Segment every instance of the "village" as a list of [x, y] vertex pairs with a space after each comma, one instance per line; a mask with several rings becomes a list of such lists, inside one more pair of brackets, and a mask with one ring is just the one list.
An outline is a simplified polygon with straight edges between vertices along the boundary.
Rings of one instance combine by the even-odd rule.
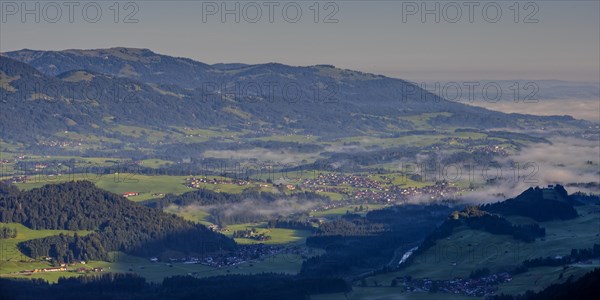
[[[309, 251], [306, 247], [292, 246], [266, 245], [261, 243], [260, 244], [240, 245], [235, 252], [229, 252], [217, 253], [203, 257], [196, 257], [194, 256], [178, 258], [169, 258], [164, 262], [168, 266], [178, 263], [185, 264], [199, 264], [216, 268], [220, 268], [233, 266], [254, 261], [261, 261], [276, 255], [295, 255], [303, 257], [310, 255]], [[151, 257], [148, 261], [155, 263], [163, 262], [159, 257]]]
[[219, 185], [220, 184], [233, 184], [242, 186], [251, 184], [251, 182], [246, 180], [235, 179], [219, 178], [214, 178], [210, 179], [205, 177], [189, 177], [184, 180], [186, 181], [185, 186], [192, 188], [201, 188], [203, 184]]
[[[27, 276], [38, 273], [59, 272], [72, 272], [81, 274], [92, 273], [97, 273], [104, 272], [104, 268], [100, 267], [86, 267], [86, 261], [79, 261], [81, 262], [65, 263], [56, 263], [55, 266], [44, 268], [37, 268], [29, 270], [25, 270], [15, 273], [15, 274]], [[41, 261], [53, 261], [49, 258], [45, 258]]]
[[343, 195], [345, 200], [360, 203], [387, 204], [402, 203], [406, 202], [415, 197], [431, 200], [447, 199], [456, 196], [460, 189], [445, 181], [437, 182], [431, 185], [427, 185], [420, 187], [412, 187], [393, 184], [392, 180], [384, 175], [380, 176], [382, 180], [375, 180], [371, 178], [374, 175], [348, 175], [340, 173], [328, 173], [326, 174], [320, 174], [314, 179], [302, 179], [299, 184], [269, 183], [258, 181], [254, 182], [250, 180], [220, 178], [190, 177], [186, 178], [185, 186], [192, 188], [201, 188], [205, 184], [217, 185], [222, 184], [233, 184], [241, 186], [246, 186], [255, 183], [262, 187], [267, 187], [272, 186], [281, 190], [294, 191], [308, 191], [320, 193], [334, 193]]
[[450, 280], [433, 280], [428, 278], [418, 279], [414, 279], [409, 276], [399, 277], [395, 278], [391, 285], [400, 286], [407, 292], [439, 292], [455, 294], [460, 294], [475, 297], [480, 297], [489, 296], [495, 294], [498, 288], [498, 284], [511, 281], [512, 277], [510, 273], [504, 272], [502, 273], [493, 274], [479, 278], [469, 278], [465, 279], [461, 278], [457, 278]]
[[[303, 259], [311, 255], [310, 250], [305, 247], [295, 246], [286, 246], [255, 244], [250, 245], [240, 245], [235, 252], [228, 252], [216, 253], [202, 257], [191, 256], [176, 258], [173, 257], [162, 260], [157, 257], [148, 258], [151, 263], [163, 263], [168, 267], [173, 267], [174, 264], [199, 264], [214, 268], [218, 268], [233, 267], [241, 264], [262, 261], [277, 255], [284, 255], [289, 258]], [[86, 261], [81, 261], [70, 263], [59, 263], [54, 261], [50, 258], [42, 258], [40, 262], [49, 262], [52, 266], [45, 268], [38, 268], [19, 271], [12, 274], [18, 275], [29, 276], [40, 273], [71, 272], [81, 274], [106, 272], [103, 267], [88, 267]], [[128, 270], [132, 272], [133, 268]]]
[[349, 200], [353, 200], [366, 203], [384, 204], [401, 203], [406, 202], [414, 197], [425, 197], [429, 199], [437, 199], [450, 198], [458, 193], [459, 189], [444, 181], [421, 187], [408, 187], [404, 185], [395, 185], [390, 178], [384, 175], [380, 176], [381, 180], [375, 180], [371, 178], [375, 175], [348, 175], [337, 173], [329, 173], [327, 174], [319, 174], [317, 178], [313, 179], [306, 179], [299, 185], [300, 189], [310, 190], [316, 192], [322, 192], [339, 193], [347, 196]]

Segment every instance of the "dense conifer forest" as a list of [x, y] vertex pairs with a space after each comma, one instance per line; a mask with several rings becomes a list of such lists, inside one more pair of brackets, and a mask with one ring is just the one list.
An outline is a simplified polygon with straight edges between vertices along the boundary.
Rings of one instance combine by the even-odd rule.
[[172, 250], [188, 254], [192, 253], [201, 254], [222, 249], [232, 251], [236, 246], [234, 241], [220, 234], [213, 232], [202, 225], [186, 221], [180, 217], [134, 203], [118, 195], [96, 188], [91, 182], [79, 181], [52, 185], [21, 192], [6, 185], [0, 186], [0, 222], [11, 222], [20, 223], [32, 229], [88, 230], [93, 232], [85, 236], [60, 235], [26, 241], [19, 244], [20, 250], [29, 256], [36, 257], [46, 256], [69, 262], [76, 260], [107, 260], [109, 251], [119, 251], [140, 256], [155, 256], [167, 250]]

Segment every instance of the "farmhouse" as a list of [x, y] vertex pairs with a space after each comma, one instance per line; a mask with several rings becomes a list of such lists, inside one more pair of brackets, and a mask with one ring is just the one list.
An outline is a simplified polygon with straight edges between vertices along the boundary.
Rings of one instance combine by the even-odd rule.
[[50, 272], [68, 271], [66, 267], [53, 267], [49, 268], [34, 269], [32, 272], [33, 273]]

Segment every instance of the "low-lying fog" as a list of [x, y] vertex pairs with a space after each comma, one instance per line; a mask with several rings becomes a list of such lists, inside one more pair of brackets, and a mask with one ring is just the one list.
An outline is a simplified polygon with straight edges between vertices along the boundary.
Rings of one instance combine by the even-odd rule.
[[507, 101], [499, 101], [494, 103], [483, 101], [475, 101], [467, 103], [470, 105], [482, 107], [493, 110], [509, 113], [520, 113], [544, 116], [563, 115], [569, 115], [577, 119], [582, 119], [596, 122], [600, 122], [600, 99], [550, 99], [552, 100], [544, 99], [534, 103], [530, 103]]
[[[514, 162], [521, 164], [534, 163], [537, 167], [537, 172], [533, 173], [533, 167], [520, 174], [529, 176], [516, 180], [507, 180], [497, 184], [486, 184], [483, 188], [468, 194], [464, 198], [471, 201], [484, 202], [503, 200], [502, 194], [508, 198], [516, 196], [526, 189], [532, 186], [544, 186], [552, 184], [560, 184], [565, 185], [568, 192], [572, 193], [577, 191], [599, 193], [600, 177], [600, 145], [598, 141], [589, 141], [573, 138], [556, 138], [550, 140], [553, 144], [535, 144], [522, 149], [518, 154], [506, 158], [500, 163], [507, 164]], [[596, 188], [574, 187], [569, 187], [568, 183], [596, 183]]]

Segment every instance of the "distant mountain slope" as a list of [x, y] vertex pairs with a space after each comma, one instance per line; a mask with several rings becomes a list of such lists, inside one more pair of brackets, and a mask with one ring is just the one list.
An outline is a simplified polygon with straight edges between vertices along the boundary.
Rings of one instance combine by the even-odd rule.
[[573, 202], [562, 185], [557, 185], [550, 188], [530, 188], [515, 198], [492, 204], [484, 205], [482, 209], [489, 212], [505, 215], [516, 215], [528, 217], [538, 221], [548, 221], [558, 219], [565, 220], [577, 217], [577, 212], [573, 207]]
[[[1, 127], [5, 140], [29, 141], [67, 130], [82, 133], [104, 134], [106, 117], [113, 119], [111, 125], [123, 124], [166, 129], [172, 126], [220, 127], [235, 131], [245, 130], [260, 133], [296, 133], [335, 137], [370, 134], [374, 132], [387, 133], [417, 129], [419, 121], [438, 128], [469, 127], [481, 129], [498, 128], [528, 129], [540, 126], [551, 127], [571, 126], [582, 127], [587, 123], [567, 117], [539, 117], [527, 115], [501, 113], [445, 100], [407, 81], [322, 65], [307, 67], [295, 67], [273, 63], [257, 65], [231, 64], [208, 65], [188, 59], [177, 58], [156, 54], [146, 49], [113, 48], [94, 50], [38, 51], [26, 50], [5, 53], [0, 56], [0, 69]], [[417, 123], [406, 119], [415, 116], [420, 119]], [[428, 114], [421, 121], [420, 114]]]
[[1, 189], [6, 191], [0, 198], [0, 222], [13, 222], [20, 223], [32, 229], [91, 230], [95, 232], [83, 237], [55, 236], [23, 242], [20, 246], [23, 252], [33, 257], [48, 256], [58, 258], [63, 261], [108, 259], [108, 251], [120, 251], [143, 256], [158, 255], [168, 250], [186, 253], [196, 253], [200, 254], [225, 249], [234, 249], [236, 242], [201, 225], [186, 221], [180, 217], [142, 206], [115, 194], [96, 188], [92, 183], [85, 181], [49, 185], [29, 191], [15, 191], [2, 185]]
[[110, 118], [112, 125], [123, 124], [166, 128], [177, 125], [225, 126], [232, 123], [243, 122], [241, 118], [223, 111], [224, 104], [212, 102], [195, 105], [191, 102], [193, 93], [189, 93], [181, 88], [171, 86], [169, 93], [157, 87], [126, 78], [121, 78], [96, 72], [79, 70], [66, 72], [54, 77], [45, 75], [26, 64], [0, 56], [0, 76], [4, 77], [0, 90], [1, 107], [0, 116], [0, 129], [3, 139], [18, 141], [31, 141], [43, 136], [50, 136], [58, 132], [69, 131], [105, 135], [105, 118]]
[[4, 53], [3, 55], [28, 64], [34, 67], [46, 75], [55, 76], [68, 71], [84, 69], [95, 72], [136, 79], [141, 81], [162, 84], [177, 84], [183, 87], [193, 87], [192, 82], [206, 80], [214, 76], [216, 69], [209, 65], [194, 61], [190, 59], [172, 57], [164, 55], [159, 55], [147, 49], [124, 48], [120, 47], [107, 49], [84, 50], [44, 51], [26, 50]]

